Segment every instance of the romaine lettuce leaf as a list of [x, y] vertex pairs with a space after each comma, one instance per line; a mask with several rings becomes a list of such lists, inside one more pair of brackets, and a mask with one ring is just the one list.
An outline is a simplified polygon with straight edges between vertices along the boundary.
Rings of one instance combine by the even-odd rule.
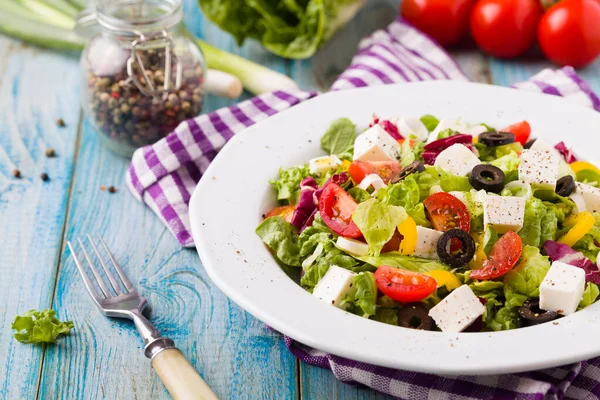
[[277, 200], [284, 204], [296, 204], [300, 193], [300, 185], [301, 181], [311, 175], [307, 164], [302, 166], [297, 166], [286, 169], [280, 168], [278, 179], [270, 180], [269, 182], [277, 191]]
[[416, 160], [423, 161], [422, 154], [424, 150], [424, 143], [419, 141], [414, 142], [410, 140], [405, 140], [400, 147], [400, 163], [401, 167], [405, 167]]
[[265, 219], [256, 229], [256, 233], [271, 250], [275, 257], [284, 264], [291, 266], [301, 266], [300, 257], [300, 251], [298, 245], [298, 234], [296, 228], [288, 222], [277, 216]]
[[587, 282], [586, 287], [583, 294], [581, 302], [579, 303], [578, 310], [582, 309], [594, 303], [600, 294], [600, 290], [597, 284], [591, 282]]
[[375, 199], [371, 199], [359, 204], [352, 216], [353, 220], [359, 228], [369, 247], [370, 253], [377, 257], [380, 253], [382, 248], [392, 237], [396, 230], [398, 225], [407, 218], [407, 214], [404, 208], [385, 204]]
[[437, 261], [404, 255], [397, 252], [388, 252], [377, 256], [371, 256], [357, 257], [358, 259], [375, 267], [378, 267], [383, 265], [395, 267], [417, 272], [427, 272], [435, 270], [449, 270], [450, 268], [446, 265]]
[[517, 307], [522, 305], [524, 301], [531, 297], [539, 297], [539, 287], [547, 273], [550, 267], [550, 262], [548, 257], [541, 255], [540, 251], [537, 247], [525, 245], [522, 252], [521, 260], [518, 265], [508, 272], [504, 278], [504, 292], [506, 300], [505, 306], [510, 307]]
[[39, 311], [33, 309], [20, 316], [16, 316], [12, 324], [11, 328], [16, 331], [13, 336], [18, 341], [24, 343], [55, 343], [59, 335], [68, 335], [70, 331], [74, 326], [73, 321], [68, 321], [62, 322], [56, 318], [56, 312], [51, 309], [46, 309]]
[[346, 296], [341, 305], [341, 307], [355, 314], [368, 318], [376, 314], [376, 306], [378, 290], [375, 282], [375, 278], [373, 272], [361, 272], [354, 277], [352, 292]]
[[544, 242], [541, 242], [542, 234], [542, 221], [546, 208], [541, 200], [533, 197], [526, 201], [524, 216], [524, 221], [523, 226], [518, 233], [522, 240], [524, 245], [527, 245], [537, 247], [541, 246]]

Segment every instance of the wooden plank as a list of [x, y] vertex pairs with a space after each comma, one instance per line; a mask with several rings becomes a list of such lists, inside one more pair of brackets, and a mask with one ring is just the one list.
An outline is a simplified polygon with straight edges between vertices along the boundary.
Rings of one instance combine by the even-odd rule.
[[[152, 321], [163, 334], [175, 340], [178, 346], [221, 398], [297, 398], [296, 375], [296, 362], [278, 335], [230, 301], [213, 285], [203, 269], [194, 250], [182, 249], [156, 216], [127, 192], [123, 179], [128, 161], [114, 155], [102, 147], [90, 126], [85, 124], [75, 176], [72, 204], [65, 236], [70, 240], [88, 233], [102, 234], [118, 259], [153, 307]], [[55, 306], [75, 322], [76, 332], [58, 347], [49, 348], [45, 360], [39, 392], [39, 398], [141, 398], [168, 398], [168, 394], [150, 367], [149, 361], [143, 355], [141, 342], [131, 322], [105, 319], [95, 308], [88, 296], [72, 261], [66, 251], [57, 284]], [[188, 24], [192, 24], [214, 43], [222, 47], [222, 37], [197, 14]], [[264, 56], [263, 63], [274, 68], [284, 69], [283, 62], [261, 53], [254, 57], [251, 44], [238, 51], [259, 60]], [[223, 100], [209, 98], [203, 111], [207, 112], [230, 103]], [[115, 185], [120, 190], [115, 194], [99, 191], [101, 185]]]
[[[18, 343], [12, 336], [10, 326], [15, 316], [33, 308], [42, 309], [50, 307], [67, 203], [77, 131], [79, 96], [78, 63], [76, 59], [24, 46], [18, 42], [0, 36], [0, 110], [0, 214], [0, 261], [2, 272], [0, 283], [0, 322], [3, 328], [0, 332], [0, 399], [35, 398], [43, 347]], [[48, 147], [55, 147], [58, 157], [47, 158], [44, 151]], [[67, 127], [59, 129], [55, 122], [59, 116], [65, 120]], [[22, 179], [12, 177], [12, 169], [21, 169]], [[50, 182], [42, 182], [39, 175], [46, 171], [50, 177]], [[58, 309], [60, 318], [68, 317], [67, 310]]]

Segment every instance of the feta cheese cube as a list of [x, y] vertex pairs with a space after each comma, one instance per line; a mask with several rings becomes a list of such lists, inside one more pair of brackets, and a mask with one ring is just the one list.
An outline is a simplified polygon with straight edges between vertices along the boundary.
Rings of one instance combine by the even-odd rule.
[[547, 151], [556, 152], [556, 154], [559, 154], [557, 150], [546, 142], [541, 139], [537, 138], [539, 139], [536, 139], [532, 145], [531, 144], [530, 150], [542, 151], [543, 152]]
[[398, 160], [400, 157], [400, 147], [397, 141], [390, 135], [379, 125], [375, 125], [358, 136], [355, 141], [354, 146], [354, 159], [364, 161], [381, 161]]
[[484, 202], [484, 227], [490, 226], [499, 233], [502, 234], [512, 230], [516, 232], [523, 227], [526, 198], [521, 197], [487, 196]]
[[417, 241], [414, 253], [411, 255], [418, 257], [433, 259], [438, 259], [437, 250], [437, 243], [443, 232], [438, 231], [420, 226], [417, 226]]
[[585, 287], [585, 270], [559, 261], [552, 263], [551, 267], [546, 275], [539, 288], [540, 296], [540, 308], [544, 310], [553, 311], [563, 315], [568, 315], [575, 312], [582, 298]]
[[354, 277], [356, 274], [348, 270], [335, 265], [331, 265], [326, 273], [316, 285], [313, 291], [313, 295], [325, 302], [333, 305], [339, 307], [344, 298], [352, 289]]
[[372, 195], [375, 195], [377, 191], [383, 188], [387, 187], [380, 176], [376, 174], [370, 174], [364, 177], [358, 187], [366, 191], [370, 187], [374, 188], [373, 189]]
[[450, 191], [448, 193], [455, 197], [466, 205], [468, 201], [467, 198], [467, 192], [457, 191]]
[[336, 247], [353, 255], [360, 256], [364, 256], [368, 255], [369, 251], [369, 246], [365, 243], [354, 239], [350, 239], [339, 236], [336, 242]]
[[[600, 189], [590, 185], [580, 182], [576, 182], [576, 186], [575, 193], [581, 195], [585, 204], [586, 210], [583, 211], [600, 212]], [[579, 204], [578, 206], [578, 212], [579, 210]]]
[[464, 176], [470, 173], [474, 167], [481, 163], [477, 156], [463, 144], [454, 144], [441, 152], [438, 156], [433, 166], [439, 167], [455, 175]]
[[323, 175], [335, 169], [342, 164], [341, 160], [335, 155], [330, 155], [328, 156], [319, 157], [309, 160], [308, 164], [310, 173], [316, 175]]
[[584, 199], [582, 195], [574, 190], [568, 197], [572, 199], [575, 204], [576, 208], [573, 212], [579, 213], [587, 211], [587, 207]]
[[524, 150], [520, 158], [520, 163], [518, 169], [519, 179], [524, 182], [537, 185], [547, 189], [554, 190], [555, 188], [559, 173], [560, 159], [556, 154], [550, 151], [530, 150]]
[[431, 133], [426, 143], [430, 143], [438, 139], [439, 134], [443, 131], [447, 129], [451, 129], [460, 133], [462, 133], [467, 130], [467, 126], [459, 121], [450, 119], [442, 119]]
[[484, 313], [485, 308], [473, 292], [468, 285], [462, 285], [453, 291], [429, 311], [429, 316], [435, 321], [437, 326], [444, 332], [461, 332], [474, 322], [480, 316]]
[[488, 131], [488, 129], [486, 126], [482, 125], [475, 125], [477, 126], [473, 126], [467, 129], [464, 133], [472, 135], [474, 137], [478, 137], [479, 135]]

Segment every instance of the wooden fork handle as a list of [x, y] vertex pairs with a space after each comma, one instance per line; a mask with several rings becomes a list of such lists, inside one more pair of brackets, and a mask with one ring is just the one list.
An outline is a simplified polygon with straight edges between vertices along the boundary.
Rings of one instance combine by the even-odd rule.
[[218, 398], [206, 383], [178, 349], [174, 348], [166, 349], [155, 355], [152, 359], [152, 366], [167, 389], [174, 400], [218, 400]]

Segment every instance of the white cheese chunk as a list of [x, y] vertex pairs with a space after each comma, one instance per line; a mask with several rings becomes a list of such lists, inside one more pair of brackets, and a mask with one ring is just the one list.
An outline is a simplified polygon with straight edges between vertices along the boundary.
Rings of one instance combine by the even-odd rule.
[[400, 147], [397, 141], [390, 135], [379, 125], [377, 124], [358, 136], [355, 141], [354, 148], [354, 159], [364, 161], [381, 161], [398, 160], [400, 156]]
[[[580, 182], [576, 182], [576, 186], [575, 193], [581, 195], [585, 204], [586, 210], [583, 211], [600, 212], [600, 189], [590, 185]], [[578, 206], [578, 212], [579, 210], [579, 204]]]
[[576, 267], [559, 261], [552, 263], [551, 267], [546, 275], [539, 288], [540, 296], [540, 308], [543, 310], [554, 311], [562, 315], [568, 315], [575, 312], [582, 298], [585, 287], [585, 272], [582, 268]]
[[331, 265], [328, 270], [315, 287], [313, 291], [313, 295], [325, 302], [333, 305], [339, 307], [344, 298], [352, 289], [354, 277], [356, 274], [348, 270], [335, 265]]
[[539, 139], [536, 139], [532, 145], [531, 144], [530, 150], [543, 151], [549, 151], [556, 152], [556, 154], [559, 154], [557, 150], [546, 142], [541, 139], [537, 138]]
[[467, 129], [464, 133], [472, 135], [474, 137], [478, 137], [479, 135], [488, 131], [488, 129], [486, 126], [482, 125], [475, 125], [477, 126], [473, 126]]
[[526, 198], [522, 197], [492, 196], [487, 196], [484, 203], [484, 227], [490, 226], [500, 234], [505, 233], [512, 230], [516, 232], [523, 227]]
[[369, 251], [369, 246], [365, 243], [354, 239], [350, 239], [339, 236], [336, 242], [336, 247], [353, 255], [360, 256], [364, 256], [368, 255]]
[[444, 332], [461, 332], [474, 322], [480, 316], [484, 313], [485, 308], [477, 297], [469, 287], [468, 285], [463, 285], [454, 290], [429, 311], [429, 316], [435, 321], [437, 326]]
[[434, 193], [444, 192], [440, 185], [432, 185], [429, 191], [429, 195], [436, 194]]
[[399, 130], [401, 135], [405, 138], [412, 138], [420, 141], [424, 141], [428, 139], [429, 132], [426, 127], [423, 123], [419, 118], [411, 118], [401, 117], [397, 122], [397, 126]]
[[438, 156], [433, 166], [439, 167], [455, 175], [464, 176], [470, 173], [474, 167], [481, 163], [475, 154], [462, 144], [454, 144], [441, 152]]
[[570, 175], [574, 176], [571, 169], [570, 170], [569, 164], [565, 162], [562, 156], [558, 150], [541, 139], [536, 139], [530, 148], [530, 150], [546, 151], [550, 152], [558, 157], [560, 161], [559, 168], [559, 178], [566, 175]]
[[411, 255], [418, 257], [433, 259], [438, 259], [437, 250], [437, 243], [443, 232], [438, 231], [420, 226], [417, 226], [417, 241], [414, 253]]
[[535, 184], [546, 189], [554, 190], [558, 179], [560, 163], [560, 158], [550, 151], [528, 150], [524, 150], [520, 158], [520, 163], [518, 169], [519, 179], [527, 183]]
[[467, 192], [457, 191], [450, 191], [448, 193], [455, 197], [459, 200], [466, 205], [468, 201], [467, 198]]
[[310, 173], [316, 175], [323, 175], [335, 169], [342, 164], [341, 160], [335, 155], [330, 155], [328, 156], [319, 157], [309, 160], [308, 164]]
[[447, 129], [451, 129], [460, 133], [462, 133], [467, 130], [467, 126], [459, 121], [450, 119], [442, 119], [431, 133], [426, 143], [430, 143], [438, 139], [439, 134], [443, 131]]
[[575, 204], [576, 208], [574, 211], [577, 213], [579, 213], [587, 211], [587, 207], [584, 199], [582, 195], [575, 190], [568, 197], [572, 199]]
[[370, 187], [374, 188], [373, 189], [372, 195], [375, 195], [377, 191], [383, 188], [387, 187], [387, 186], [379, 175], [375, 174], [370, 174], [364, 177], [358, 187], [364, 190], [366, 190]]

